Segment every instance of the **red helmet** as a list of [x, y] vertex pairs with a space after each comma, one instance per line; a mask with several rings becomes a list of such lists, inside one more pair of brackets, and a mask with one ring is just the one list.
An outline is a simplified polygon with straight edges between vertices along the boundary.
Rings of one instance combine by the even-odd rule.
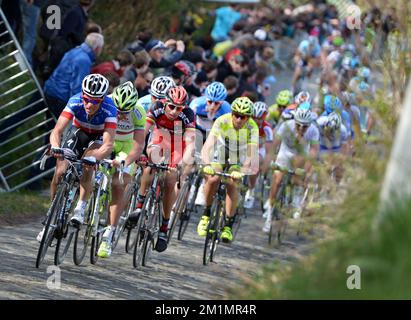
[[175, 69], [176, 69], [180, 72], [186, 77], [187, 77], [191, 76], [191, 72], [190, 68], [188, 64], [182, 61], [179, 61], [174, 64]]
[[166, 101], [177, 105], [185, 105], [187, 101], [188, 97], [187, 92], [183, 86], [174, 86], [176, 87], [172, 87], [167, 91], [166, 96]]

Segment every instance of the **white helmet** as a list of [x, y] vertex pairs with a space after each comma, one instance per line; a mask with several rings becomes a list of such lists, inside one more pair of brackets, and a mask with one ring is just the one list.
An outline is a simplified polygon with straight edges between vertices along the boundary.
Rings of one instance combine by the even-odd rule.
[[295, 98], [295, 102], [296, 104], [300, 104], [304, 102], [310, 102], [310, 95], [308, 91], [300, 91]]
[[333, 131], [340, 129], [342, 120], [341, 121], [341, 116], [337, 113], [335, 112], [333, 112], [328, 115], [328, 118], [325, 124], [325, 127], [328, 128]]
[[253, 117], [257, 118], [258, 119], [262, 118], [267, 112], [268, 110], [267, 104], [266, 103], [261, 101], [258, 101], [253, 104]]
[[93, 98], [101, 98], [105, 97], [108, 91], [109, 87], [109, 81], [103, 76], [99, 74], [90, 74], [85, 77], [82, 82], [82, 91], [89, 96]]
[[312, 120], [312, 115], [310, 110], [302, 109], [298, 109], [295, 111], [294, 118], [296, 123], [306, 126], [311, 124]]
[[172, 78], [167, 76], [159, 76], [152, 81], [151, 86], [149, 91], [151, 95], [158, 99], [162, 99], [166, 97], [166, 95], [165, 95], [169, 88], [175, 86], [175, 84]]

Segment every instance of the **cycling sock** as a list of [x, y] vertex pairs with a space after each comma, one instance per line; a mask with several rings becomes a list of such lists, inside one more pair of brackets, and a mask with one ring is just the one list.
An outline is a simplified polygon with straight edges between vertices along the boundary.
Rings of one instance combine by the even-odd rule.
[[80, 210], [84, 211], [85, 210], [87, 205], [87, 201], [85, 201], [79, 200], [76, 206], [75, 210]]
[[211, 206], [205, 206], [203, 213], [203, 216], [207, 216], [210, 217], [211, 213]]
[[114, 232], [116, 228], [115, 226], [110, 226], [108, 227], [107, 227], [103, 235], [103, 238], [106, 238], [110, 240], [111, 242], [112, 240], [112, 238], [114, 234]]
[[167, 219], [163, 218], [161, 227], [160, 228], [160, 232], [162, 232], [166, 233], [168, 229], [168, 227], [169, 219]]
[[233, 217], [226, 217], [225, 224], [225, 226], [227, 226], [231, 228], [232, 228], [234, 221], [235, 218]]

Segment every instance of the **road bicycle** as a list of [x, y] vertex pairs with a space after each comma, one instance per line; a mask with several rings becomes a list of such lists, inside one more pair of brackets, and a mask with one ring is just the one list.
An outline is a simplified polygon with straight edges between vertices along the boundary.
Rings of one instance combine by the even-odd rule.
[[[95, 165], [95, 162], [85, 159], [78, 159], [72, 150], [67, 148], [61, 149], [54, 149], [53, 152], [61, 154], [61, 158], [67, 161], [68, 166], [66, 171], [58, 185], [56, 194], [48, 211], [44, 224], [44, 230], [38, 251], [36, 261], [36, 268], [39, 268], [47, 252], [48, 248], [52, 246], [53, 240], [56, 240], [54, 259], [54, 264], [57, 265], [61, 264], [66, 256], [76, 231], [69, 222], [71, 216], [79, 197], [79, 188], [83, 165]], [[46, 162], [49, 157], [50, 146], [48, 146], [41, 158], [40, 167], [43, 171]]]

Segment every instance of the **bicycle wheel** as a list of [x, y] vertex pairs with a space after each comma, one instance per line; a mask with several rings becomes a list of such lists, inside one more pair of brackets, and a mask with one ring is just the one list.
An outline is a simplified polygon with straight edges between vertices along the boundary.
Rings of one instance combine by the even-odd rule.
[[154, 249], [160, 227], [160, 220], [161, 216], [160, 211], [160, 204], [157, 200], [151, 210], [153, 210], [151, 216], [149, 217], [149, 221], [146, 232], [143, 245], [143, 249], [142, 266], [147, 266], [149, 260], [151, 255], [152, 250]]
[[73, 250], [73, 261], [76, 265], [80, 265], [85, 257], [90, 240], [93, 232], [92, 221], [93, 221], [94, 203], [95, 202], [93, 194], [91, 194], [87, 207], [85, 214], [85, 220], [83, 225], [75, 232]]
[[243, 214], [239, 212], [238, 212], [235, 214], [234, 221], [232, 229], [233, 237], [233, 241], [235, 240], [239, 229], [241, 224]]
[[144, 250], [145, 250], [144, 243], [145, 238], [148, 231], [147, 227], [149, 211], [153, 204], [154, 198], [154, 193], [150, 189], [146, 196], [140, 215], [137, 225], [136, 230], [137, 228], [136, 236], [133, 242], [134, 243], [133, 258], [133, 266], [136, 268], [142, 265], [142, 261]]
[[201, 176], [197, 175], [194, 185], [195, 185], [195, 189], [192, 195], [190, 195], [190, 190], [191, 186], [190, 185], [189, 192], [189, 193], [186, 206], [185, 205], [185, 210], [183, 210], [181, 215], [180, 216], [179, 221], [178, 240], [182, 240], [188, 226], [191, 216], [192, 213], [196, 212], [196, 207], [195, 202], [201, 182], [202, 179]]
[[218, 233], [219, 219], [221, 204], [216, 200], [217, 204], [213, 204], [214, 210], [211, 210], [210, 220], [207, 228], [207, 232], [204, 245], [203, 254], [203, 265], [207, 265], [211, 261], [213, 261], [214, 252], [216, 248], [216, 242]]
[[[66, 256], [72, 241], [75, 233], [75, 229], [71, 226], [69, 222], [69, 218], [74, 209], [79, 197], [79, 189], [77, 189], [73, 199], [70, 205], [70, 208], [67, 212], [66, 208], [63, 220], [60, 224], [61, 224], [60, 231], [57, 232], [57, 242], [55, 254], [54, 259], [54, 264], [59, 265], [63, 262]], [[66, 192], [66, 200], [69, 192]], [[67, 206], [67, 200], [64, 205]], [[70, 189], [65, 189], [68, 191]]]
[[179, 221], [185, 206], [186, 206], [186, 202], [188, 195], [189, 189], [191, 185], [189, 183], [185, 183], [183, 187], [180, 191], [176, 201], [174, 209], [171, 214], [168, 232], [167, 242], [169, 243], [173, 235], [178, 221]]
[[[134, 247], [136, 238], [137, 238], [137, 230], [139, 230], [135, 227], [138, 225], [139, 218], [142, 216], [140, 214], [138, 218], [137, 217], [137, 222], [133, 223], [131, 223], [128, 219], [126, 220], [124, 228], [125, 228], [127, 233], [125, 245], [125, 252], [127, 253], [131, 253]], [[137, 202], [137, 194], [138, 190], [134, 190], [134, 188], [132, 188], [128, 191], [131, 193], [131, 200], [126, 202], [128, 203], [128, 204], [125, 210], [128, 212], [127, 217], [135, 210]]]
[[63, 203], [62, 199], [66, 189], [66, 184], [60, 184], [51, 206], [48, 212], [43, 235], [38, 251], [36, 259], [36, 268], [39, 268], [47, 252], [47, 251], [51, 244], [54, 237], [55, 230], [57, 225], [58, 213], [62, 208]]

